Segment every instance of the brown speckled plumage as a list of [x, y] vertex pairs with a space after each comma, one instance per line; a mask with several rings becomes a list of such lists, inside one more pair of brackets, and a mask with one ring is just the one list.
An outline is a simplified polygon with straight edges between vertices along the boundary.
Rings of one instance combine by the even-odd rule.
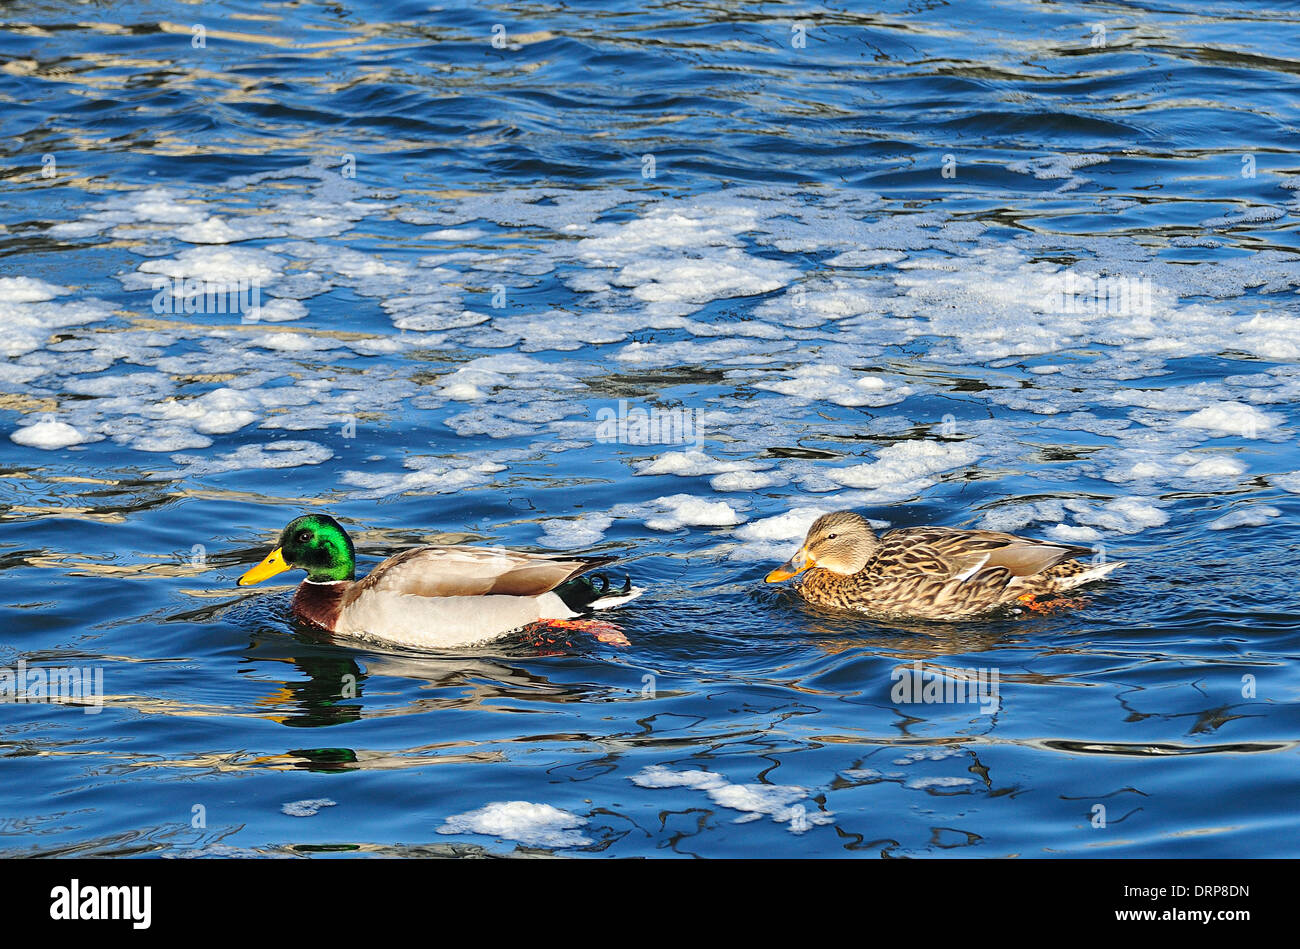
[[1027, 597], [1047, 597], [1102, 576], [1123, 563], [1092, 564], [1074, 558], [1092, 553], [1085, 548], [991, 531], [928, 527], [893, 530], [877, 537], [863, 518], [844, 512], [823, 516], [810, 528], [804, 548], [788, 564], [769, 575], [769, 582], [787, 578], [806, 561], [813, 562], [796, 588], [802, 597], [816, 604], [871, 613], [944, 620], [973, 617]]

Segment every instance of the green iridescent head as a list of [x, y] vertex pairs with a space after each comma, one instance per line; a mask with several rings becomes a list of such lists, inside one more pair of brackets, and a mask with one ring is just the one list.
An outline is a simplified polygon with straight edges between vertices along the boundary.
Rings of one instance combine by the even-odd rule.
[[310, 514], [296, 518], [285, 527], [280, 537], [278, 546], [258, 565], [239, 578], [238, 585], [251, 585], [290, 569], [297, 568], [306, 570], [311, 582], [330, 582], [355, 579], [355, 557], [353, 545], [345, 530], [332, 517], [322, 514]]

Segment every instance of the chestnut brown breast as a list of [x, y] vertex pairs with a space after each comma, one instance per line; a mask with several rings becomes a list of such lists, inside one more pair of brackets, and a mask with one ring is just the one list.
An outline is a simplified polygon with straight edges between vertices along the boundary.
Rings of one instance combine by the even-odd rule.
[[332, 632], [336, 628], [345, 595], [352, 584], [347, 582], [327, 583], [316, 583], [305, 581], [299, 586], [292, 603], [292, 611], [298, 618]]

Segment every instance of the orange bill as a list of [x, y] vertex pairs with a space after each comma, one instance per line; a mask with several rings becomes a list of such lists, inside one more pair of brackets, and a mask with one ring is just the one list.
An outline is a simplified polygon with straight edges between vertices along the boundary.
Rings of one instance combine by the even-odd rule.
[[786, 563], [773, 570], [766, 576], [765, 581], [769, 583], [781, 582], [792, 578], [815, 565], [815, 561], [808, 555], [806, 549], [802, 547]]

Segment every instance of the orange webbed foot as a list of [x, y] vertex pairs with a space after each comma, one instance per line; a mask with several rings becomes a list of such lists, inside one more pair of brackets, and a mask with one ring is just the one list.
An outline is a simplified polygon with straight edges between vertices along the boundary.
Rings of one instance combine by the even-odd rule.
[[630, 646], [630, 642], [620, 628], [612, 624], [597, 620], [575, 619], [566, 620], [556, 619], [541, 620], [540, 626], [558, 631], [575, 631], [588, 633], [602, 643], [619, 646]]
[[1055, 597], [1040, 599], [1034, 594], [1025, 594], [1017, 598], [1017, 602], [1023, 610], [1044, 615], [1048, 615], [1067, 610], [1080, 608], [1085, 605], [1085, 599], [1081, 597]]

